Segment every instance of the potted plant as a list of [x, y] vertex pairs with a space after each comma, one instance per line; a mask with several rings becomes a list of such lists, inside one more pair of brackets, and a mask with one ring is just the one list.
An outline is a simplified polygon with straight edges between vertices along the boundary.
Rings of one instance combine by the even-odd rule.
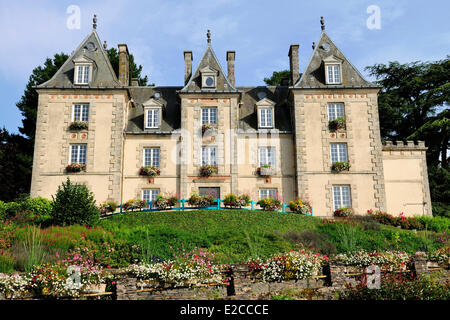
[[344, 171], [348, 171], [350, 167], [350, 163], [347, 161], [337, 161], [332, 164], [332, 170], [336, 172], [340, 172], [346, 170]]
[[336, 131], [345, 130], [346, 126], [346, 123], [345, 118], [341, 117], [340, 117], [337, 118], [329, 121], [328, 126], [330, 131], [334, 132]]
[[65, 169], [67, 173], [68, 172], [75, 173], [83, 171], [86, 171], [86, 164], [73, 163], [68, 165], [67, 165]]
[[273, 198], [265, 198], [260, 200], [256, 203], [265, 211], [275, 211], [279, 209], [281, 205], [281, 201], [279, 199]]
[[99, 206], [100, 213], [103, 215], [107, 215], [106, 214], [115, 212], [118, 206], [117, 203], [116, 203], [112, 201], [108, 201], [103, 203]]
[[206, 206], [212, 205], [215, 201], [214, 197], [213, 197], [210, 195], [199, 195], [198, 193], [194, 192], [188, 200], [188, 204], [191, 206], [208, 207]]
[[336, 209], [334, 212], [334, 216], [337, 217], [347, 217], [353, 215], [353, 209], [348, 207], [344, 207], [342, 208]]
[[127, 211], [145, 208], [147, 204], [146, 203], [144, 200], [137, 199], [133, 199], [128, 201], [122, 206], [123, 210]]
[[83, 130], [87, 130], [88, 128], [88, 123], [84, 121], [80, 121], [78, 120], [73, 122], [69, 125], [69, 129], [74, 131]]
[[203, 124], [202, 127], [202, 135], [204, 135], [207, 131], [211, 131], [211, 133], [215, 133], [216, 132], [218, 127], [217, 124], [211, 123], [207, 123], [209, 124]]
[[308, 215], [311, 214], [312, 210], [312, 207], [309, 201], [305, 200], [298, 199], [294, 201], [290, 201], [289, 206], [289, 207], [291, 211], [296, 213]]
[[274, 170], [271, 165], [267, 164], [265, 164], [260, 167], [257, 168], [257, 173], [261, 176], [270, 176], [274, 174]]
[[200, 167], [200, 175], [204, 177], [208, 177], [212, 175], [213, 174], [217, 174], [218, 170], [217, 166], [213, 165], [204, 165]]
[[151, 176], [149, 177], [159, 176], [160, 174], [160, 169], [154, 166], [141, 166], [139, 174], [142, 176]]
[[224, 199], [224, 203], [225, 207], [234, 208], [239, 208], [247, 206], [250, 202], [250, 200], [249, 196], [245, 195], [240, 195], [238, 196], [231, 193], [227, 195], [226, 195]]
[[159, 210], [163, 210], [169, 207], [169, 203], [168, 199], [161, 194], [158, 194], [157, 198], [153, 201], [153, 203]]

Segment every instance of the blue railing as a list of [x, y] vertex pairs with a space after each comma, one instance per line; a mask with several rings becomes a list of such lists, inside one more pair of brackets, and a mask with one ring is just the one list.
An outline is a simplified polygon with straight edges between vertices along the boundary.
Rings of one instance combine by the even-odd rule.
[[[186, 205], [188, 201], [185, 199], [180, 199], [177, 206], [165, 209], [159, 209], [153, 206], [153, 201], [145, 202], [147, 205], [146, 207], [134, 210], [127, 211], [123, 210], [123, 204], [119, 204], [119, 212], [112, 213], [113, 215], [128, 212], [143, 212], [166, 211], [174, 211], [197, 210], [224, 210], [222, 209], [231, 210], [240, 210], [261, 211], [264, 209], [260, 208], [254, 208], [257, 206], [257, 202], [251, 200], [249, 204], [250, 207], [232, 208], [220, 205], [225, 201], [220, 199], [215, 200], [213, 201], [217, 204], [204, 207], [196, 206], [188, 206]], [[281, 210], [276, 210], [276, 212], [283, 212], [281, 213], [292, 212], [288, 209], [289, 205], [282, 203], [281, 206]], [[311, 209], [311, 213], [308, 215], [313, 216], [313, 209]]]

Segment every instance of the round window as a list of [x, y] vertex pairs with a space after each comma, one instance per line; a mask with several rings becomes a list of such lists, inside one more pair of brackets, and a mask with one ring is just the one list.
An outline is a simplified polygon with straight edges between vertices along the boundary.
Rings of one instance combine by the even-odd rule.
[[213, 86], [214, 84], [214, 78], [212, 77], [207, 77], [205, 81], [206, 85], [209, 86]]

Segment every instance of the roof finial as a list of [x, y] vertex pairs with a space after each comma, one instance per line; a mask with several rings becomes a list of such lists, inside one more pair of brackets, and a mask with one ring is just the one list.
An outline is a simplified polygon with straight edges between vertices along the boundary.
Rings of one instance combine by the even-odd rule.
[[325, 29], [325, 21], [322, 15], [321, 17], [321, 21], [320, 19], [321, 27], [322, 31], [326, 30]]
[[207, 30], [207, 40], [208, 44], [211, 43], [211, 35], [210, 30]]
[[103, 47], [106, 51], [107, 47], [107, 42], [105, 39], [103, 46]]
[[315, 42], [312, 42], [312, 49], [314, 50], [316, 46]]
[[96, 29], [97, 27], [97, 18], [96, 14], [94, 14], [93, 23], [93, 29]]

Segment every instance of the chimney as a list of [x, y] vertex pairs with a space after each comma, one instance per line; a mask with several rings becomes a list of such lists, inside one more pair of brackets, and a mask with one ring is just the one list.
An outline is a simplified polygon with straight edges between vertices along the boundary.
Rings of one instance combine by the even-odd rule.
[[289, 50], [289, 54], [288, 54], [290, 62], [290, 74], [291, 72], [290, 81], [290, 85], [294, 86], [299, 77], [299, 46], [300, 45], [296, 44], [295, 45], [291, 45]]
[[192, 51], [184, 51], [184, 55], [185, 67], [184, 81], [185, 85], [187, 84], [192, 74], [192, 64], [193, 56]]
[[126, 44], [120, 44], [118, 45], [119, 51], [119, 82], [124, 86], [129, 86], [130, 81], [129, 68], [129, 54], [128, 49]]
[[227, 51], [227, 57], [226, 55], [228, 70], [228, 79], [232, 86], [234, 87], [235, 85], [235, 51]]

